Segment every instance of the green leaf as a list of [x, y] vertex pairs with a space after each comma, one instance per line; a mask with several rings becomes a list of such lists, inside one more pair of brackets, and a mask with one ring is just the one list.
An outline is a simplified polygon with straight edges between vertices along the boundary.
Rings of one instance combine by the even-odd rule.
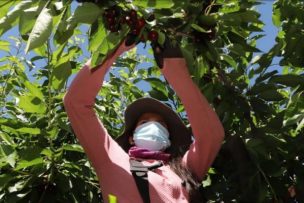
[[53, 5], [54, 10], [56, 10], [58, 12], [62, 11], [63, 7], [63, 2], [55, 2]]
[[71, 69], [71, 64], [68, 60], [68, 62], [63, 63], [56, 66], [54, 68], [52, 72], [51, 81], [52, 79], [52, 86], [55, 90], [59, 90], [62, 89], [69, 76], [70, 76], [72, 72]]
[[21, 36], [26, 35], [33, 29], [33, 25], [34, 27], [38, 15], [41, 11], [43, 7], [41, 6], [36, 6], [38, 7], [34, 7], [24, 10], [25, 11], [21, 13], [19, 23], [19, 29]]
[[168, 101], [168, 98], [163, 92], [156, 89], [151, 89], [153, 90], [149, 91], [149, 95], [152, 97], [162, 101]]
[[41, 132], [39, 128], [31, 128], [27, 127], [24, 127], [16, 129], [17, 132], [28, 134], [36, 135], [41, 133]]
[[255, 84], [248, 92], [249, 95], [255, 95], [267, 101], [279, 101], [285, 98], [284, 97], [281, 93], [278, 92], [278, 87], [272, 84], [267, 84], [261, 83], [259, 84]]
[[272, 20], [273, 24], [277, 27], [279, 27], [281, 24], [281, 14], [280, 9], [274, 9], [273, 11]]
[[[72, 67], [73, 59], [77, 57], [77, 54], [82, 50], [77, 46], [72, 46], [67, 50], [67, 54], [66, 52], [62, 57], [61, 53], [55, 52], [54, 53], [54, 57], [51, 63], [55, 66], [59, 66], [59, 65], [67, 62], [71, 62], [70, 63]], [[63, 49], [66, 47], [63, 45], [59, 48], [62, 49], [61, 51], [63, 51]]]
[[107, 33], [106, 29], [105, 29], [103, 21], [99, 19], [96, 23], [96, 24], [94, 23], [91, 27], [90, 37], [89, 46], [89, 50], [93, 53], [98, 50], [98, 48], [101, 44], [104, 41], [100, 39], [104, 39], [106, 37]]
[[119, 34], [117, 33], [109, 33], [106, 38], [103, 39], [102, 42], [99, 47], [95, 53], [93, 53], [91, 64], [91, 68], [92, 68], [100, 64], [105, 60], [108, 55], [112, 53], [115, 49], [121, 42], [127, 34], [129, 30], [125, 27]]
[[15, 152], [13, 147], [11, 145], [7, 145], [2, 143], [0, 143], [0, 153], [1, 157], [4, 157], [9, 155]]
[[212, 83], [207, 83], [207, 84], [203, 86], [202, 91], [207, 99], [209, 101], [215, 97], [214, 86]]
[[12, 138], [7, 134], [3, 132], [0, 132], [0, 141], [4, 141], [5, 142], [9, 145], [15, 145], [15, 144]]
[[284, 123], [283, 121], [284, 126], [287, 126], [296, 124], [300, 122], [304, 117], [304, 107], [303, 92], [299, 92], [291, 96], [288, 102], [287, 109], [286, 107], [284, 118]]
[[286, 75], [276, 75], [271, 77], [269, 81], [271, 83], [276, 83], [285, 85], [291, 87], [296, 87], [304, 84], [304, 77], [299, 75], [288, 74]]
[[[23, 0], [12, 9], [4, 16], [0, 19], [0, 35], [1, 35], [8, 30], [14, 25], [16, 24], [17, 20], [17, 19], [23, 11], [25, 9], [30, 7], [33, 3], [32, 1], [28, 0]], [[2, 5], [1, 8], [1, 15], [3, 14], [2, 12], [5, 12], [6, 14], [5, 10], [6, 9], [2, 10]], [[7, 7], [6, 8], [7, 10]]]
[[19, 156], [19, 160], [23, 160], [30, 161], [41, 157], [42, 148], [40, 146], [30, 145], [28, 146], [27, 146], [23, 148], [18, 151]]
[[108, 197], [109, 195], [109, 203], [117, 203], [117, 197], [113, 195], [109, 194]]
[[[304, 117], [303, 112], [299, 112], [299, 113], [290, 114], [286, 114], [285, 116], [286, 120], [285, 119], [283, 123], [285, 127], [288, 126], [294, 125], [299, 123], [303, 121], [301, 120], [304, 119]], [[300, 127], [301, 129], [301, 126]]]
[[8, 70], [12, 67], [8, 64], [5, 64], [0, 66], [0, 71]]
[[16, 178], [16, 177], [8, 173], [4, 174], [1, 174], [0, 177], [0, 190], [1, 190], [5, 187], [6, 187], [7, 184], [12, 180]]
[[27, 112], [32, 113], [44, 114], [46, 112], [46, 108], [45, 104], [43, 104], [41, 100], [35, 96], [31, 95], [22, 95], [24, 96], [20, 96], [19, 99], [18, 106], [23, 109], [23, 110]]
[[44, 148], [41, 152], [40, 154], [47, 156], [49, 158], [51, 158], [53, 154], [53, 152], [48, 148]]
[[0, 50], [5, 50], [3, 51], [9, 52], [10, 50], [10, 43], [6, 41], [0, 40]]
[[249, 139], [246, 143], [246, 147], [249, 151], [250, 153], [254, 152], [256, 152], [252, 154], [255, 155], [253, 154], [257, 153], [261, 155], [266, 156], [267, 154], [267, 149], [262, 140], [263, 139], [257, 138], [255, 139]]
[[147, 82], [151, 85], [152, 89], [159, 90], [157, 91], [163, 92], [161, 93], [167, 97], [168, 97], [168, 92], [166, 88], [166, 86], [164, 82], [157, 78], [148, 78], [143, 80]]
[[61, 149], [68, 151], [72, 151], [84, 153], [84, 151], [82, 147], [83, 146], [81, 146], [77, 144], [65, 144]]
[[25, 168], [36, 165], [41, 164], [45, 163], [44, 162], [43, 158], [40, 157], [29, 161], [25, 160], [23, 160], [19, 161], [15, 169], [16, 170], [24, 169]]
[[53, 23], [52, 19], [51, 10], [47, 8], [44, 8], [39, 15], [31, 32], [27, 45], [25, 49], [25, 53], [29, 52], [28, 51], [38, 47], [44, 44], [48, 39], [52, 31], [52, 25]]
[[206, 51], [206, 54], [208, 58], [212, 61], [217, 62], [219, 60], [219, 56], [217, 51], [215, 47], [211, 42], [207, 41], [206, 42], [206, 46], [207, 44], [208, 51]]
[[0, 165], [3, 165], [1, 166], [8, 164], [12, 167], [15, 167], [16, 160], [17, 158], [17, 154], [13, 147], [9, 145], [5, 145], [0, 143]]
[[[189, 44], [188, 47], [181, 47], [181, 49], [182, 53], [185, 58], [187, 62], [188, 68], [189, 66], [190, 72], [194, 67], [194, 62], [195, 60], [193, 54], [193, 49], [192, 45], [191, 48]], [[193, 70], [192, 72], [194, 72]]]
[[264, 69], [271, 65], [271, 63], [273, 60], [274, 56], [280, 55], [281, 52], [283, 47], [284, 46], [282, 42], [278, 42], [280, 43], [275, 44], [268, 53], [263, 54], [256, 62], [261, 66], [254, 72], [258, 73], [262, 72]]
[[59, 130], [60, 129], [56, 126], [52, 126], [50, 130], [49, 128], [47, 131], [47, 136], [54, 140], [55, 138], [56, 140]]
[[236, 12], [240, 10], [240, 3], [239, 5], [238, 1], [227, 3], [224, 1], [222, 2], [218, 2], [221, 3], [225, 3], [225, 6], [220, 9], [221, 13], [231, 13]]
[[162, 45], [164, 44], [166, 39], [166, 35], [162, 32], [158, 31], [158, 43]]
[[1, 18], [7, 14], [8, 14], [9, 11], [11, 6], [15, 4], [16, 2], [9, 0], [3, 0], [1, 1], [0, 2], [0, 18]]
[[15, 152], [11, 154], [6, 157], [6, 162], [10, 164], [9, 165], [12, 167], [15, 167], [17, 157], [17, 153]]
[[[54, 65], [58, 64], [58, 61], [63, 57], [61, 57], [63, 53], [66, 46], [66, 42], [65, 44], [63, 44], [57, 47], [57, 49], [53, 52], [53, 56], [51, 57], [52, 59], [51, 64]], [[30, 60], [33, 61], [33, 59]]]
[[259, 13], [255, 11], [251, 10], [247, 10], [245, 11], [239, 11], [222, 15], [219, 19], [224, 21], [223, 24], [225, 24], [227, 26], [236, 26], [241, 24], [242, 23], [261, 23], [261, 21], [259, 19]]
[[191, 27], [196, 30], [203, 33], [210, 33], [210, 31], [206, 30], [198, 25], [196, 24], [191, 24]]
[[209, 68], [209, 67], [207, 63], [204, 59], [205, 58], [200, 57], [198, 59], [197, 57], [196, 64], [194, 73], [197, 83], [202, 77], [202, 76], [206, 74]]
[[270, 77], [278, 73], [278, 71], [277, 70], [273, 70], [275, 71], [268, 72], [264, 74], [259, 75], [259, 76], [258, 78], [257, 76], [256, 83], [258, 83], [262, 82], [266, 80]]
[[71, 188], [70, 187], [70, 180], [68, 176], [62, 173], [58, 173], [57, 175], [56, 173], [55, 181], [58, 186], [59, 187], [61, 192], [69, 192]]
[[244, 51], [253, 52], [260, 52], [260, 50], [255, 47], [248, 44], [248, 43], [243, 36], [242, 36], [238, 33], [234, 31], [230, 31], [228, 34], [229, 39], [233, 44], [233, 46], [237, 48], [237, 47], [242, 46], [242, 48]]
[[285, 98], [284, 97], [284, 96], [277, 91], [278, 90], [273, 89], [269, 89], [259, 93], [258, 96], [263, 99], [267, 101], [280, 101]]
[[236, 69], [237, 68], [237, 64], [235, 60], [230, 56], [228, 55], [222, 54], [221, 56], [220, 54], [220, 59], [223, 60], [232, 67]]
[[160, 0], [154, 1], [156, 0], [134, 0], [132, 3], [133, 5], [146, 8], [149, 7], [157, 9], [170, 8], [174, 6], [174, 4], [173, 0]]
[[274, 135], [268, 134], [270, 135], [264, 135], [266, 136], [262, 138], [266, 140], [270, 143], [274, 143], [273, 144], [278, 147], [282, 146], [287, 143], [285, 139], [284, 141], [284, 139], [279, 136], [281, 135]]
[[45, 56], [47, 52], [47, 43], [43, 44], [42, 46], [38, 47], [33, 50], [35, 53], [36, 54], [41, 56]]
[[297, 127], [295, 131], [296, 135], [297, 134], [303, 129], [304, 125], [304, 115], [302, 120], [301, 120], [297, 126]]
[[70, 5], [66, 5], [61, 15], [57, 25], [57, 28], [54, 35], [54, 42], [58, 43], [56, 44], [64, 45], [71, 36], [73, 35], [74, 31], [74, 30], [77, 25], [76, 23], [72, 24], [68, 24], [67, 19], [70, 15]]
[[210, 186], [212, 183], [212, 181], [209, 175], [208, 174], [206, 179], [204, 179], [203, 183], [202, 181], [203, 187], [205, 187]]
[[27, 182], [26, 180], [22, 180], [16, 183], [12, 186], [9, 187], [8, 190], [10, 193], [15, 193], [13, 192], [21, 191], [26, 186]]
[[95, 3], [90, 3], [86, 2], [84, 3], [79, 5], [76, 9], [74, 13], [68, 21], [72, 24], [82, 23], [91, 24], [99, 17], [101, 17], [102, 12], [101, 8], [96, 5]]
[[26, 81], [25, 80], [24, 85], [31, 94], [32, 95], [38, 98], [43, 101], [44, 100], [44, 96], [40, 89], [38, 88], [39, 86], [39, 84], [32, 83], [28, 81]]
[[249, 95], [256, 95], [263, 91], [270, 90], [268, 89], [272, 89], [276, 90], [277, 88], [274, 84], [270, 84], [260, 83], [261, 84], [256, 84], [253, 86], [251, 88], [248, 92]]

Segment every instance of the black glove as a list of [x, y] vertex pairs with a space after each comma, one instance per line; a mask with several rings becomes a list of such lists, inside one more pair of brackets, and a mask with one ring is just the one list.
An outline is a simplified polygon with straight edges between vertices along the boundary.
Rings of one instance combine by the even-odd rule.
[[129, 46], [135, 43], [138, 44], [139, 42], [137, 35], [135, 35], [130, 33], [126, 36], [125, 45], [128, 46]]
[[183, 56], [181, 50], [179, 46], [173, 46], [168, 38], [167, 37], [163, 47], [161, 47], [161, 45], [156, 42], [155, 42], [151, 44], [156, 62], [159, 68], [163, 69], [163, 59], [166, 58], [182, 58]]

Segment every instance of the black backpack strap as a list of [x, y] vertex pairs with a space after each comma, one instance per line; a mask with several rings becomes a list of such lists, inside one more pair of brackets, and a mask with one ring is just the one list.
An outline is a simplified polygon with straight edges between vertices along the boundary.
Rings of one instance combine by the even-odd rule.
[[148, 170], [152, 170], [157, 168], [163, 165], [161, 162], [157, 162], [157, 163], [150, 166], [146, 166], [139, 161], [134, 159], [130, 159], [130, 171], [131, 171], [136, 183], [137, 187], [144, 202], [145, 203], [150, 203], [149, 187], [148, 178]]

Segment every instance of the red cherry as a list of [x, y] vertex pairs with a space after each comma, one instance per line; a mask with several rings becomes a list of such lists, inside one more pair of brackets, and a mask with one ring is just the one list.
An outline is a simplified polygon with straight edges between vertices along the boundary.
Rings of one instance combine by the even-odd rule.
[[109, 12], [108, 10], [105, 10], [104, 15], [104, 17], [110, 17]]
[[141, 42], [145, 42], [146, 40], [144, 35], [140, 35], [142, 36], [140, 38]]
[[112, 10], [108, 9], [106, 9], [104, 13], [105, 17], [113, 17], [114, 16], [112, 12]]
[[219, 97], [215, 97], [217, 98], [214, 98], [213, 103], [218, 106], [222, 101]]
[[139, 35], [140, 31], [140, 30], [136, 28], [132, 30], [132, 34], [137, 35]]
[[117, 32], [117, 30], [115, 26], [116, 25], [110, 25], [110, 27], [109, 27], [111, 32]]
[[127, 15], [125, 18], [126, 23], [130, 26], [131, 26], [133, 22], [132, 23], [131, 17]]
[[158, 32], [154, 30], [150, 31], [148, 35], [148, 39], [153, 42], [154, 40], [155, 42], [158, 38]]
[[127, 18], [123, 17], [121, 18], [120, 18], [119, 22], [122, 24], [126, 23], [126, 19]]
[[137, 25], [139, 29], [140, 27], [140, 29], [144, 27], [146, 23], [144, 19], [142, 18], [138, 20]]
[[111, 13], [112, 16], [115, 16], [116, 14], [116, 10], [115, 9], [111, 9], [110, 13]]
[[195, 37], [194, 39], [195, 43], [200, 43], [201, 41], [201, 39], [199, 37]]
[[137, 14], [136, 10], [131, 10], [130, 12], [130, 16], [133, 18], [137, 18]]
[[114, 18], [110, 17], [111, 18], [107, 18], [107, 21], [111, 26], [114, 22]]

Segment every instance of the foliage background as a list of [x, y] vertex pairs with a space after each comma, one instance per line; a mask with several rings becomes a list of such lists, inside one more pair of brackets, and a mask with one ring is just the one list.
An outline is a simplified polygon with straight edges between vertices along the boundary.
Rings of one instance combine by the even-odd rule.
[[[96, 176], [81, 147], [76, 140], [65, 113], [62, 100], [68, 85], [68, 78], [79, 71], [86, 58], [87, 51], [93, 53], [94, 62], [98, 64], [121, 41], [123, 34], [110, 33], [105, 30], [101, 16], [105, 8], [112, 6], [112, 2], [117, 3], [126, 11], [137, 6], [138, 13], [145, 18], [151, 10], [145, 10], [151, 6], [156, 18], [156, 24], [149, 24], [148, 28], [155, 28], [160, 34], [160, 43], [167, 37], [180, 42], [194, 80], [218, 114], [225, 128], [226, 136], [222, 149], [203, 183], [205, 197], [210, 202], [289, 202], [296, 198], [300, 202], [304, 202], [304, 180], [303, 151], [304, 102], [303, 98], [304, 84], [303, 66], [304, 40], [304, 3], [299, 0], [276, 0], [273, 5], [273, 23], [279, 30], [275, 44], [268, 52], [263, 53], [255, 47], [257, 40], [263, 37], [263, 23], [254, 7], [260, 2], [252, 0], [237, 1], [233, 0], [195, 1], [184, 2], [171, 0], [162, 0], [152, 4], [149, 0], [134, 1], [130, 3], [123, 1], [106, 1], [100, 5], [89, 3], [78, 4], [69, 0], [47, 1], [18, 1], [5, 0], [0, 2], [0, 35], [3, 36], [10, 29], [18, 28], [18, 33], [7, 41], [0, 37], [0, 50], [6, 54], [0, 61], [0, 115], [0, 202], [98, 202], [102, 201]], [[117, 137], [122, 130], [123, 111], [128, 103], [144, 95], [150, 95], [170, 105], [187, 121], [184, 109], [177, 96], [163, 78], [155, 64], [150, 50], [147, 58], [134, 49], [117, 60], [115, 65], [97, 98], [95, 109], [112, 136]], [[201, 33], [203, 43], [195, 43], [189, 34], [195, 30]], [[207, 40], [206, 34], [210, 33], [211, 28], [216, 30], [213, 40]], [[291, 198], [287, 191], [293, 185], [296, 190], [296, 196]], [[279, 63], [279, 70], [272, 70], [274, 57]], [[140, 88], [143, 84], [148, 88], [144, 91]], [[88, 28], [87, 32], [83, 32], [82, 26]], [[177, 28], [171, 26], [177, 24], [183, 25]]]

